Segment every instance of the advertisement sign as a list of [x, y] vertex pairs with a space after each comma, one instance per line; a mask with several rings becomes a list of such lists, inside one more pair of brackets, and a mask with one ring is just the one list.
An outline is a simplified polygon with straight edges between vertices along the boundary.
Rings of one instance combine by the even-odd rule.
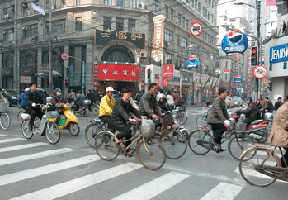
[[224, 73], [230, 73], [230, 69], [226, 68], [224, 69]]
[[242, 77], [236, 77], [235, 79], [234, 77], [234, 82], [237, 83], [241, 83], [242, 81]]
[[138, 82], [139, 80], [139, 66], [135, 65], [117, 64], [98, 64], [98, 80], [108, 80], [112, 81], [114, 80], [132, 82]]
[[224, 37], [221, 43], [222, 50], [227, 54], [230, 53], [242, 53], [247, 50], [248, 46], [248, 38], [247, 36], [240, 33], [238, 29], [234, 29], [236, 30], [231, 31], [226, 35]]
[[152, 54], [152, 57], [155, 62], [159, 62], [160, 61], [163, 59], [163, 53], [164, 35], [164, 24], [165, 16], [163, 15], [159, 15], [155, 17], [153, 17], [154, 25], [154, 42]]
[[163, 76], [166, 77], [173, 77], [173, 71], [174, 65], [172, 64], [170, 65], [164, 65], [163, 68]]
[[251, 85], [252, 70], [251, 65], [251, 57], [249, 54], [248, 59], [248, 87], [252, 86]]
[[93, 89], [97, 89], [97, 85], [98, 75], [98, 69], [97, 64], [94, 64], [93, 67]]
[[45, 16], [45, 10], [38, 6], [33, 3], [31, 3], [31, 8], [36, 11]]
[[199, 65], [199, 59], [195, 56], [197, 55], [191, 55], [187, 61], [186, 64], [186, 66], [188, 69], [193, 68], [197, 68]]
[[20, 79], [21, 77], [21, 83], [27, 84], [31, 83], [31, 76], [27, 76], [21, 75]]
[[280, 45], [273, 47], [270, 48], [270, 57], [269, 61], [270, 65], [272, 63], [276, 63], [286, 61], [288, 60], [288, 44], [284, 44], [286, 45]]

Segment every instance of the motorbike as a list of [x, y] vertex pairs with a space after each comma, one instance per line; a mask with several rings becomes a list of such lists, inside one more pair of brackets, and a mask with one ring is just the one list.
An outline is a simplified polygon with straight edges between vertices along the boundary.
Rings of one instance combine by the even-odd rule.
[[[60, 130], [67, 130], [68, 128], [69, 133], [73, 136], [78, 136], [79, 132], [80, 132], [80, 128], [78, 123], [78, 119], [77, 118], [71, 110], [71, 106], [68, 105], [63, 103], [59, 103], [61, 104], [56, 105], [58, 112], [64, 112], [65, 119], [62, 119], [60, 120], [58, 125]], [[56, 118], [50, 118], [49, 121], [51, 122], [55, 122]]]
[[87, 115], [89, 111], [89, 110], [88, 108], [91, 103], [91, 101], [89, 100], [84, 100], [83, 103], [83, 105], [77, 109], [75, 111], [76, 105], [75, 107], [75, 103], [72, 103], [72, 107], [74, 108], [73, 112], [76, 114], [79, 114], [83, 116], [87, 117]]
[[100, 104], [97, 100], [96, 102], [93, 102], [92, 105], [88, 107], [89, 111], [92, 113], [96, 116], [100, 115], [99, 114]]
[[239, 114], [239, 112], [237, 110], [234, 114], [233, 118], [235, 121], [236, 126], [235, 128], [236, 132], [242, 133], [246, 135], [248, 135], [253, 139], [254, 139], [259, 143], [264, 143], [267, 141], [268, 137], [268, 129], [267, 131], [268, 122], [264, 120], [256, 120], [249, 124], [246, 128], [247, 124], [242, 122], [244, 120], [245, 116], [244, 114]]

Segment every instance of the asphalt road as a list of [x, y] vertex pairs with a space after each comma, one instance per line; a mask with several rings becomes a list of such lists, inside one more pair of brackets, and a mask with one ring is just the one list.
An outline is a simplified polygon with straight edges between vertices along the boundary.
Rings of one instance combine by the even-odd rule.
[[[30, 140], [25, 139], [21, 133], [21, 126], [16, 120], [17, 107], [8, 109], [13, 123], [7, 131], [0, 130], [0, 199], [78, 199], [170, 199], [233, 200], [252, 199], [256, 200], [271, 199], [287, 199], [287, 183], [279, 181], [265, 188], [261, 188], [250, 185], [244, 181], [238, 171], [238, 161], [232, 158], [228, 151], [218, 154], [212, 151], [202, 156], [194, 154], [188, 147], [185, 155], [178, 160], [167, 159], [164, 167], [156, 171], [145, 169], [136, 156], [130, 158], [119, 155], [114, 161], [107, 161], [101, 160], [94, 149], [87, 145], [84, 134], [85, 129], [94, 116], [79, 117], [80, 133], [77, 137], [71, 136], [68, 131], [61, 131], [61, 140], [55, 145], [50, 145], [44, 136], [35, 136]], [[201, 113], [201, 107], [191, 107], [187, 109], [189, 117], [185, 126], [188, 131], [195, 128], [196, 117]], [[228, 149], [225, 143], [222, 148]]]

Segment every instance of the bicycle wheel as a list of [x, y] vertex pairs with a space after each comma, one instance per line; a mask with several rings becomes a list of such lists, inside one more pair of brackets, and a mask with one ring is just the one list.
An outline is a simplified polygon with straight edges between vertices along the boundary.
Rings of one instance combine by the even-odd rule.
[[17, 114], [17, 120], [21, 125], [23, 121], [21, 118], [21, 114], [24, 112], [19, 111]]
[[22, 124], [21, 125], [21, 131], [23, 135], [26, 139], [31, 139], [33, 135], [33, 131], [31, 130], [30, 121], [28, 120], [24, 120]]
[[[264, 187], [269, 185], [275, 182], [276, 180], [275, 176], [277, 175], [274, 170], [271, 170], [271, 168], [279, 168], [275, 166], [277, 165], [281, 165], [280, 160], [279, 158], [277, 162], [277, 157], [275, 154], [271, 154], [271, 150], [262, 147], [262, 148], [257, 147], [253, 147], [249, 149], [241, 156], [239, 164], [239, 171], [241, 175], [245, 181], [252, 185]], [[272, 176], [273, 177], [271, 177], [265, 174], [268, 174]]]
[[139, 160], [144, 166], [145, 168], [154, 170], [159, 169], [163, 166], [166, 160], [166, 154], [164, 149], [162, 145], [158, 140], [150, 139], [144, 139], [139, 142], [139, 143], [136, 150]]
[[101, 158], [102, 159], [110, 161], [111, 160], [115, 159], [118, 155], [120, 151], [120, 149], [119, 144], [116, 143], [114, 137], [114, 136], [111, 132], [107, 131], [102, 131], [98, 133], [95, 138], [95, 148], [97, 153]]
[[0, 124], [3, 130], [7, 130], [9, 128], [11, 121], [9, 115], [6, 113], [1, 113], [0, 120]]
[[182, 132], [178, 130], [176, 130], [169, 134], [163, 138], [161, 136], [160, 140], [165, 150], [167, 157], [171, 159], [177, 159], [181, 157], [186, 153], [187, 145], [187, 136], [185, 132]]
[[60, 133], [58, 125], [52, 122], [48, 122], [46, 126], [45, 134], [46, 138], [50, 144], [55, 144], [59, 142], [60, 138]]
[[96, 116], [100, 115], [99, 114], [99, 107], [97, 105], [93, 105], [91, 109], [92, 113]]
[[85, 131], [85, 137], [88, 145], [92, 147], [93, 148], [95, 148], [95, 140], [94, 140], [97, 134], [100, 132], [101, 128], [99, 124], [92, 124], [88, 125]]
[[[188, 142], [190, 148], [195, 154], [199, 155], [203, 155], [207, 154], [210, 150], [205, 148], [204, 147], [200, 145], [201, 141], [205, 139], [205, 140], [209, 141], [209, 135], [207, 135], [205, 131], [197, 130], [191, 132], [189, 137]], [[200, 140], [200, 144], [199, 142]]]
[[78, 136], [79, 132], [80, 132], [80, 128], [78, 124], [79, 123], [70, 123], [68, 129], [69, 133], [73, 136]]
[[198, 127], [207, 126], [207, 124], [206, 117], [202, 116], [198, 116], [196, 119], [196, 124]]
[[181, 124], [183, 125], [187, 122], [188, 116], [189, 115], [185, 112], [182, 112], [180, 113], [181, 117]]
[[265, 129], [263, 130], [257, 131], [258, 135], [260, 133], [261, 136], [262, 134], [262, 138], [260, 139], [256, 139], [257, 142], [261, 144], [267, 143], [266, 142], [268, 138], [268, 133], [267, 129]]
[[[243, 136], [243, 134], [239, 135], [239, 134], [231, 136], [231, 137], [228, 144], [228, 148], [229, 152], [232, 156], [234, 159], [239, 160], [244, 151], [253, 146], [254, 143], [251, 137], [247, 136]], [[246, 158], [249, 159], [251, 158]], [[252, 154], [251, 156], [253, 156]]]

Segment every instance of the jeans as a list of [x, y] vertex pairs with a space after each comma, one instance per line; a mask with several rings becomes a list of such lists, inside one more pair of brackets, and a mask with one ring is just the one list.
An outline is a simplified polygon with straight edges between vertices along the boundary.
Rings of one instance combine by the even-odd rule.
[[213, 136], [215, 143], [220, 144], [221, 144], [221, 141], [223, 133], [226, 131], [226, 128], [223, 123], [218, 123], [216, 124], [210, 124], [212, 127], [213, 132]]

